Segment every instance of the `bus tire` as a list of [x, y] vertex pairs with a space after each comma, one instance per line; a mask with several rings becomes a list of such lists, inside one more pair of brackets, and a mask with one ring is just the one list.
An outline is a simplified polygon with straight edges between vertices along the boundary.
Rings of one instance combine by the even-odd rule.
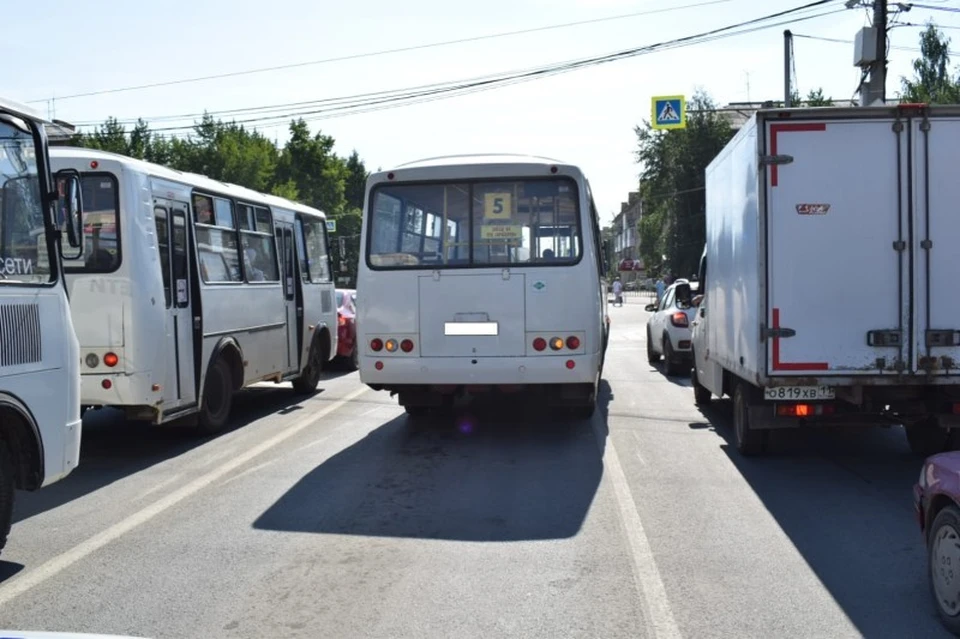
[[307, 364], [300, 376], [299, 376], [292, 381], [292, 385], [295, 392], [299, 394], [310, 394], [316, 391], [324, 366], [325, 355], [323, 346], [319, 334], [312, 341], [310, 350], [308, 354], [308, 359]]
[[229, 366], [223, 357], [218, 357], [208, 371], [204, 385], [203, 402], [199, 412], [198, 429], [205, 434], [213, 434], [221, 432], [228, 421], [232, 407], [233, 391], [233, 380]]
[[12, 457], [5, 439], [0, 436], [0, 552], [5, 547], [12, 525], [15, 481], [15, 471]]

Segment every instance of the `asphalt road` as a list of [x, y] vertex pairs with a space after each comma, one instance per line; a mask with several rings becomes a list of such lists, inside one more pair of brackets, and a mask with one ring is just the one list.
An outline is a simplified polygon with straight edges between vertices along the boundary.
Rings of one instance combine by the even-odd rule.
[[937, 621], [925, 580], [925, 555], [912, 513], [910, 489], [921, 467], [898, 429], [815, 433], [779, 433], [769, 458], [742, 460], [731, 445], [729, 402], [716, 402], [703, 414], [694, 406], [688, 380], [669, 379], [645, 361], [643, 305], [634, 298], [625, 307], [612, 309], [613, 332], [603, 386], [602, 409], [591, 422], [558, 422], [501, 406], [482, 406], [425, 430], [411, 430], [394, 399], [360, 386], [356, 373], [324, 380], [320, 393], [300, 403], [284, 386], [257, 386], [238, 397], [235, 428], [216, 438], [198, 439], [183, 431], [136, 427], [102, 411], [86, 419], [81, 465], [70, 478], [34, 494], [19, 493], [14, 530], [0, 562], [0, 628], [95, 632], [162, 638], [272, 637], [650, 637], [948, 637]]

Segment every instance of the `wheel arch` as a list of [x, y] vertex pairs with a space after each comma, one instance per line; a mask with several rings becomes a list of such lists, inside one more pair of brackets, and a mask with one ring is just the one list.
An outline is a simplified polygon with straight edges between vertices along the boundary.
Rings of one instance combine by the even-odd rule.
[[232, 390], [237, 391], [243, 387], [245, 378], [244, 369], [245, 369], [242, 350], [235, 338], [231, 337], [223, 337], [218, 342], [214, 348], [209, 359], [204, 376], [204, 384], [205, 386], [210, 369], [218, 359], [224, 358], [231, 372]]
[[7, 393], [0, 393], [0, 435], [7, 443], [14, 466], [15, 485], [17, 489], [30, 491], [39, 489], [42, 484], [45, 476], [44, 449], [39, 427], [32, 413], [26, 405], [14, 396]]

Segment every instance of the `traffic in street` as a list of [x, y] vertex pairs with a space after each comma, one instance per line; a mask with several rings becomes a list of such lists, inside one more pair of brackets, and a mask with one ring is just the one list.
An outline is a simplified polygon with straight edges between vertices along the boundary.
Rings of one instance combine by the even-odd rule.
[[947, 637], [930, 602], [923, 542], [915, 521], [910, 491], [923, 459], [911, 453], [901, 428], [777, 432], [763, 458], [741, 458], [732, 442], [730, 399], [714, 400], [703, 412], [695, 406], [688, 376], [669, 377], [646, 361], [646, 295], [627, 294], [623, 307], [610, 308], [611, 334], [596, 414], [589, 420], [562, 419], [531, 408], [477, 404], [458, 407], [452, 416], [414, 424], [392, 397], [360, 385], [357, 373], [325, 373], [315, 394], [299, 401], [287, 385], [258, 384], [236, 395], [230, 428], [218, 436], [198, 437], [187, 429], [141, 427], [107, 408], [84, 415], [83, 464], [66, 480], [35, 493], [18, 493], [13, 530], [0, 564], [0, 618], [7, 627], [154, 637], [636, 637]]

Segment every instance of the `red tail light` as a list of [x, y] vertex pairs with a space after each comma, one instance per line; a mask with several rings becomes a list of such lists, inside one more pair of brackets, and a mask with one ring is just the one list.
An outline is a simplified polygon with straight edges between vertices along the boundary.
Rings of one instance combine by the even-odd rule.
[[383, 344], [382, 340], [378, 338], [374, 338], [370, 343], [370, 347], [374, 352], [378, 352], [383, 349]]
[[580, 341], [578, 337], [574, 336], [569, 336], [566, 341], [567, 348], [571, 350], [577, 350], [580, 345]]
[[403, 352], [408, 353], [412, 351], [414, 347], [413, 341], [409, 339], [405, 339], [401, 341], [400, 347]]
[[104, 355], [103, 360], [104, 364], [109, 367], [113, 367], [117, 365], [119, 361], [118, 357], [115, 353], [109, 352]]
[[685, 327], [689, 326], [688, 318], [686, 314], [682, 312], [675, 312], [671, 317], [671, 322], [674, 326], [679, 327]]
[[831, 404], [804, 404], [778, 404], [776, 412], [778, 416], [795, 417], [803, 417], [825, 415], [830, 415], [834, 413], [834, 406]]
[[338, 313], [338, 326], [344, 326], [347, 324], [347, 320], [343, 315]]
[[537, 337], [533, 342], [533, 348], [537, 351], [542, 351], [546, 348], [547, 344], [545, 339], [541, 337]]
[[565, 364], [567, 369], [571, 370], [575, 368], [575, 361], [573, 360], [567, 360]]

